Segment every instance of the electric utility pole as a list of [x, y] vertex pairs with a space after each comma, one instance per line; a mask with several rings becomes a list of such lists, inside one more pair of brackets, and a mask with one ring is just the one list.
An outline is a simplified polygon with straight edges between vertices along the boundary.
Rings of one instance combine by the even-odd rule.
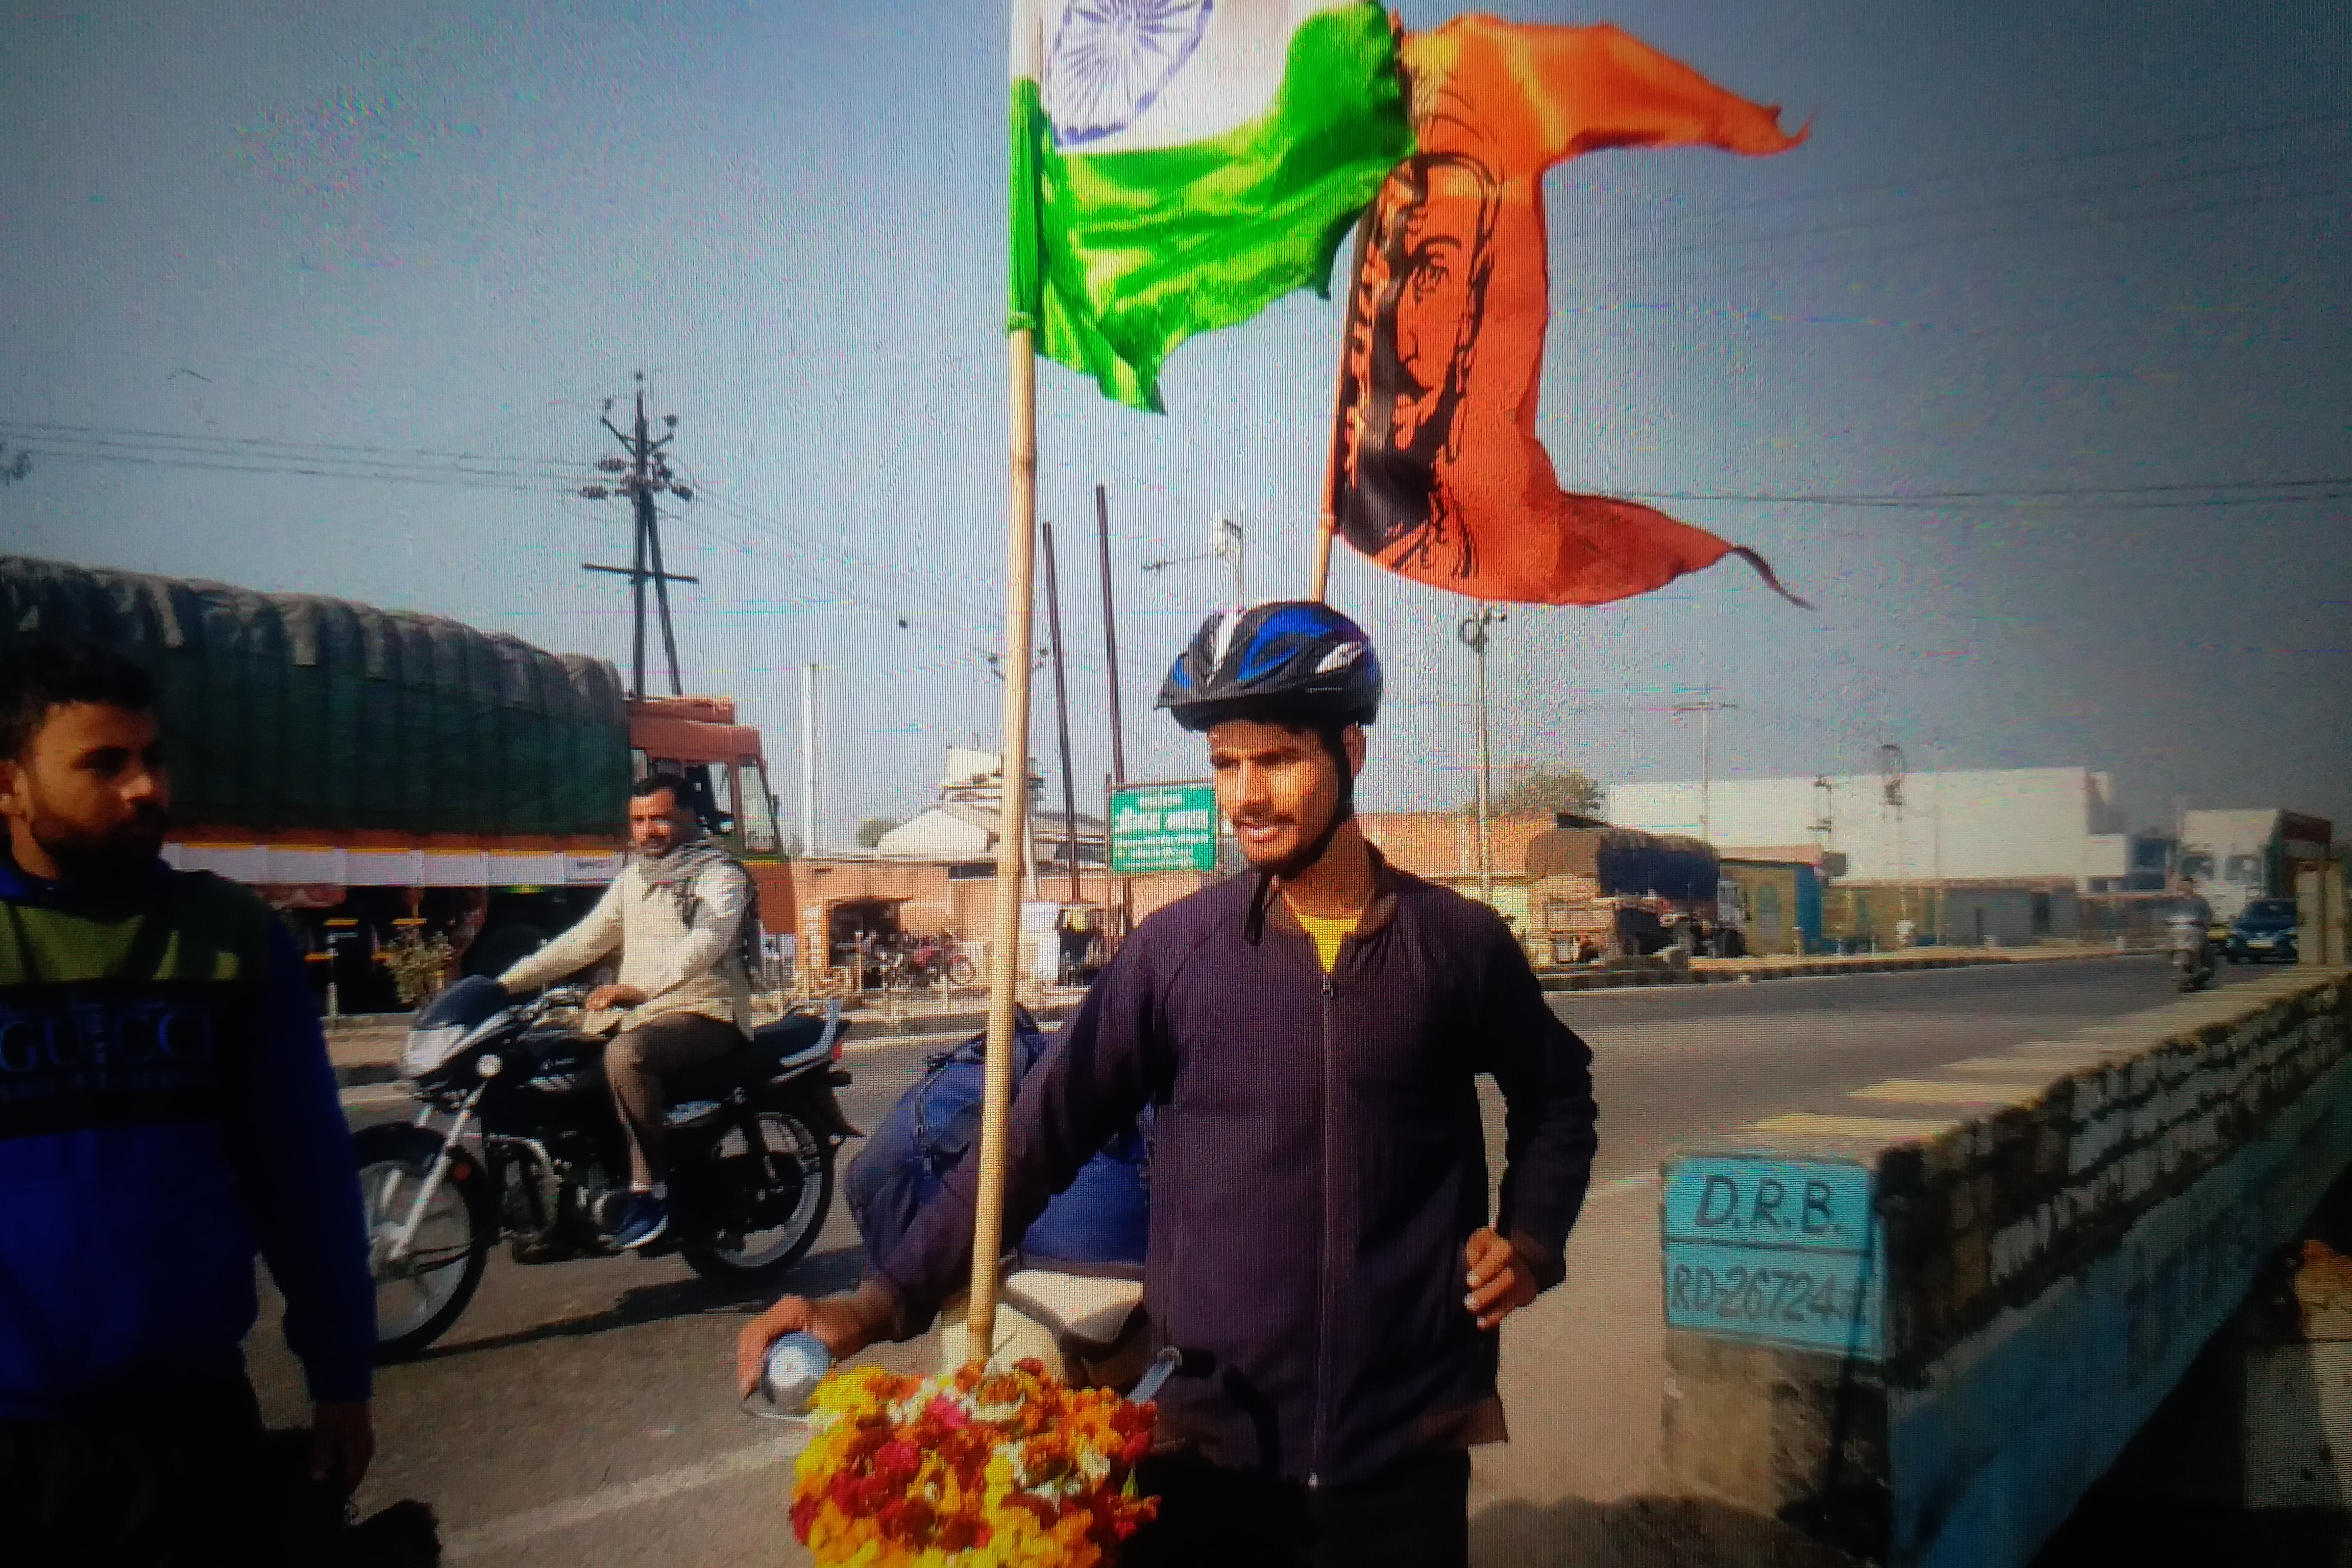
[[1079, 904], [1083, 898], [1079, 861], [1065, 658], [1059, 610], [1056, 555], [1051, 522], [1041, 523], [1047, 592], [1049, 637], [1055, 682], [1062, 778], [1065, 801], [1065, 847], [1070, 901]]
[[1489, 822], [1490, 798], [1490, 744], [1486, 653], [1489, 625], [1507, 620], [1507, 613], [1482, 602], [1475, 615], [1465, 618], [1457, 628], [1458, 638], [1475, 653], [1476, 668], [1477, 772], [1475, 795], [1477, 865], [1481, 900], [1492, 908], [1494, 892]]
[[587, 563], [583, 569], [629, 577], [633, 597], [632, 697], [646, 695], [646, 585], [654, 588], [672, 694], [682, 695], [682, 684], [668, 594], [670, 582], [697, 583], [695, 576], [667, 573], [664, 568], [655, 497], [665, 490], [685, 502], [692, 500], [692, 489], [677, 480], [663, 452], [674, 437], [677, 416], [663, 416], [667, 432], [656, 440], [650, 437], [643, 387], [644, 374], [638, 372], [633, 430], [625, 433], [609, 418], [614, 399], [605, 398], [599, 418], [627, 455], [600, 459], [598, 470], [620, 477], [613, 486], [596, 483], [583, 486], [578, 493], [586, 500], [604, 500], [617, 495], [630, 500], [633, 510], [633, 564], [624, 567]]
[[1674, 705], [1671, 710], [1676, 716], [1696, 712], [1700, 719], [1702, 751], [1702, 768], [1700, 810], [1700, 838], [1712, 846], [1711, 814], [1711, 721], [1715, 713], [1737, 710], [1739, 705], [1716, 699], [1711, 684], [1703, 687], [1698, 700]]
[[1892, 813], [1894, 826], [1894, 858], [1898, 897], [1898, 920], [1909, 920], [1907, 873], [1904, 838], [1905, 782], [1908, 773], [1905, 755], [1900, 745], [1890, 742], [1880, 746], [1880, 768], [1883, 798], [1886, 808]]
[[[1118, 785], [1126, 784], [1117, 638], [1115, 623], [1106, 488], [1098, 482], [1096, 492], [1099, 565], [1108, 667], [1112, 774], [1112, 781]], [[1109, 938], [1112, 952], [1133, 925], [1132, 879], [1119, 878], [1120, 914]], [[1109, 873], [1110, 790], [1107, 788], [1105, 803], [1105, 870]]]

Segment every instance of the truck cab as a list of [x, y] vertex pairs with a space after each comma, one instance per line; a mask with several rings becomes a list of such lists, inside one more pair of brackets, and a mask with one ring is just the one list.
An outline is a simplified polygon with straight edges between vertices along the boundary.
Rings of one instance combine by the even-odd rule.
[[705, 832], [720, 839], [743, 863], [757, 889], [763, 924], [770, 932], [788, 929], [794, 907], [792, 881], [782, 838], [778, 798], [770, 787], [760, 731], [737, 722], [733, 699], [715, 696], [631, 698], [625, 702], [632, 781], [657, 772], [683, 776], [693, 794], [692, 805]]
[[626, 703], [633, 782], [653, 773], [673, 773], [686, 779], [694, 795], [693, 805], [705, 831], [724, 840], [738, 856], [750, 860], [780, 858], [782, 847], [778, 824], [777, 800], [769, 786], [760, 733], [755, 728], [737, 724], [733, 700], [723, 697], [631, 698]]

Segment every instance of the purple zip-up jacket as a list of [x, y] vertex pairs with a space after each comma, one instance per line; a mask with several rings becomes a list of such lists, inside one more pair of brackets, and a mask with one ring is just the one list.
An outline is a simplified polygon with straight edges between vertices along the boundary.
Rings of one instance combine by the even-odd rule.
[[[1596, 1142], [1589, 1048], [1556, 1017], [1507, 925], [1486, 907], [1387, 866], [1375, 856], [1376, 899], [1326, 977], [1308, 936], [1257, 877], [1235, 877], [1156, 912], [1127, 942], [1023, 1085], [1011, 1121], [1003, 1234], [1017, 1237], [1114, 1131], [1156, 1102], [1145, 1303], [1159, 1342], [1186, 1351], [1186, 1370], [1160, 1392], [1160, 1440], [1225, 1465], [1265, 1467], [1313, 1485], [1360, 1482], [1407, 1453], [1501, 1439], [1496, 1332], [1479, 1331], [1465, 1305], [1465, 1243], [1488, 1218], [1489, 1177], [1475, 1077], [1491, 1073], [1506, 1099], [1506, 1161], [1496, 1223], [1545, 1289], [1561, 1280], [1564, 1241], [1582, 1203]], [[900, 1335], [919, 1331], [969, 1272], [977, 1162], [963, 1161], [874, 1275], [897, 1301]]]

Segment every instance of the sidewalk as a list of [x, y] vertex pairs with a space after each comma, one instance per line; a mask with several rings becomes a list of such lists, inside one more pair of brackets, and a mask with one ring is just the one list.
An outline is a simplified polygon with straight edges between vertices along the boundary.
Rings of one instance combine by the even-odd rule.
[[1507, 1443], [1474, 1449], [1470, 1501], [1472, 1568], [1853, 1568], [1852, 1563], [1776, 1521], [1708, 1501], [1662, 1495], [1658, 1474], [1667, 1384], [1660, 1301], [1657, 1177], [1644, 1173], [1595, 1187], [1569, 1240], [1566, 1282], [1513, 1317], [1502, 1331], [1500, 1384], [1510, 1436]]

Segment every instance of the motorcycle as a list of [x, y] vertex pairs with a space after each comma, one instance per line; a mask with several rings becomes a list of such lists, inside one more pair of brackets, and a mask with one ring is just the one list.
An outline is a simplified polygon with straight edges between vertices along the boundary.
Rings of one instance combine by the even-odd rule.
[[2200, 990], [2211, 982], [2215, 973], [2210, 942], [2202, 922], [2191, 915], [2183, 914], [2168, 917], [2171, 967], [2177, 989], [2184, 994]]
[[977, 972], [973, 960], [961, 950], [952, 938], [927, 936], [914, 939], [893, 952], [886, 963], [886, 984], [905, 987], [931, 984], [942, 989], [969, 986], [976, 983]]
[[[489, 978], [467, 977], [446, 989], [419, 1014], [403, 1046], [402, 1071], [420, 1106], [413, 1121], [365, 1127], [353, 1136], [378, 1293], [378, 1360], [387, 1362], [418, 1354], [456, 1323], [479, 1284], [492, 1246], [503, 1237], [516, 1262], [529, 1264], [618, 1255], [608, 1223], [627, 1193], [627, 1142], [602, 1069], [603, 1043], [577, 1028], [585, 987], [557, 987], [530, 1000], [512, 998]], [[790, 1012], [718, 1060], [667, 1076], [664, 1082], [672, 1226], [646, 1253], [677, 1251], [703, 1278], [736, 1283], [765, 1282], [799, 1261], [820, 1234], [833, 1198], [835, 1155], [845, 1139], [862, 1135], [843, 1117], [834, 1092], [852, 1080], [838, 1065], [847, 1030], [835, 1001], [821, 1014]]]

